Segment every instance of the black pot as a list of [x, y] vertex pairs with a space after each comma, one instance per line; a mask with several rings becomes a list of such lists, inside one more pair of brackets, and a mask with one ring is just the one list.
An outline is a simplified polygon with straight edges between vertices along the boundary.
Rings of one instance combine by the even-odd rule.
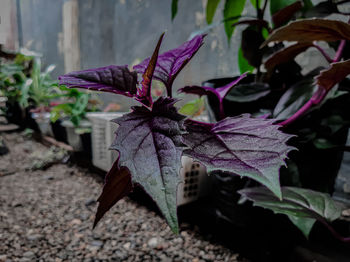
[[51, 126], [53, 134], [54, 134], [54, 138], [58, 141], [68, 144], [66, 127], [62, 126], [62, 121], [59, 119], [54, 123], [51, 122]]
[[22, 130], [26, 128], [29, 128], [37, 132], [41, 132], [36, 122], [32, 117], [30, 111], [32, 108], [28, 107], [23, 109], [19, 104], [17, 101], [13, 102], [6, 101], [6, 105], [5, 116], [8, 122], [11, 123], [15, 124], [19, 126], [20, 130]]

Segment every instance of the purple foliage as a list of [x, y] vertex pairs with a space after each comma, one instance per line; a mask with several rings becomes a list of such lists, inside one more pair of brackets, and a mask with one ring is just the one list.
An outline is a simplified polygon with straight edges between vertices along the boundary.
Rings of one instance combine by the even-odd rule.
[[[203, 41], [204, 35], [199, 35], [188, 41], [183, 44], [177, 48], [168, 51], [158, 56], [157, 66], [156, 66], [154, 74], [154, 78], [159, 80], [163, 82], [167, 89], [169, 97], [171, 95], [171, 91], [172, 85], [174, 80], [178, 74], [182, 69], [190, 60], [195, 54], [202, 45]], [[143, 73], [149, 64], [150, 58], [148, 58], [132, 68], [139, 73]]]
[[294, 148], [289, 146], [284, 143], [293, 136], [279, 131], [277, 125], [273, 125], [274, 119], [252, 118], [247, 114], [236, 117], [229, 117], [214, 124], [205, 124], [189, 120], [185, 122], [186, 129], [188, 133], [184, 135], [184, 142], [189, 148], [184, 151], [185, 154], [198, 160], [212, 170], [224, 170], [242, 176], [247, 176], [261, 183], [266, 186], [281, 199], [281, 194], [279, 180], [279, 170], [281, 166], [285, 164], [284, 160], [287, 156], [287, 153]]
[[182, 141], [183, 128], [182, 124], [184, 116], [178, 114], [176, 109], [173, 105], [175, 101], [169, 98], [160, 98], [154, 103], [152, 111], [144, 107], [134, 107], [132, 112], [112, 121], [120, 125], [116, 133], [116, 137], [110, 149], [117, 150], [120, 154], [120, 165], [127, 167], [130, 171], [133, 182], [140, 184], [151, 197], [155, 200], [170, 226], [176, 232], [178, 232], [178, 225], [176, 211], [176, 197], [177, 187], [180, 181], [179, 172], [181, 165], [181, 158], [184, 145]]
[[136, 96], [137, 90], [137, 74], [134, 72], [130, 72], [126, 65], [122, 66], [111, 65], [111, 66], [72, 72], [59, 77], [59, 85], [65, 85], [69, 88], [84, 88], [99, 91], [109, 92], [124, 95], [130, 97]]

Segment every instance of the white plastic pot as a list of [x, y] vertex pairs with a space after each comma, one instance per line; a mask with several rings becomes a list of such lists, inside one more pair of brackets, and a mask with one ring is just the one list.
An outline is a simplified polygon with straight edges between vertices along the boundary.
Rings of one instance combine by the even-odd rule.
[[32, 117], [36, 122], [42, 134], [45, 135], [53, 137], [53, 134], [50, 123], [50, 113], [46, 112], [44, 113], [32, 113]]

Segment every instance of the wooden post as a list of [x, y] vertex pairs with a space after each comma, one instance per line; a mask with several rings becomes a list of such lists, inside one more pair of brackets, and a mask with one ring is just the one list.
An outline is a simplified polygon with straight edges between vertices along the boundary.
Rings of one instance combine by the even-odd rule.
[[79, 31], [79, 11], [78, 0], [69, 0], [64, 2], [62, 16], [63, 14], [63, 40], [64, 62], [64, 69], [66, 73], [73, 71], [80, 70], [80, 54]]
[[16, 9], [16, 2], [12, 0], [1, 0], [0, 5], [0, 44], [4, 45], [5, 48], [10, 50], [14, 50], [18, 49], [18, 39]]

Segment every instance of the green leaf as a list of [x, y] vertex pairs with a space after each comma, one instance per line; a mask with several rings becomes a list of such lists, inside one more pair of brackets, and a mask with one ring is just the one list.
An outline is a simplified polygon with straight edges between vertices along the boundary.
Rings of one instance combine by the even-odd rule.
[[178, 9], [178, 0], [172, 0], [171, 7], [171, 17], [172, 21], [173, 21], [177, 13]]
[[251, 102], [259, 99], [260, 98], [265, 96], [271, 92], [270, 88], [267, 84], [261, 83], [252, 83], [250, 84], [244, 84], [238, 85], [231, 90], [226, 97], [226, 99], [235, 102]]
[[258, 8], [262, 7], [261, 6], [262, 0], [250, 0], [251, 3], [256, 10], [257, 8], [256, 2], [257, 3], [258, 1]]
[[270, 0], [270, 12], [272, 16], [274, 14], [283, 8], [292, 4], [298, 1], [294, 0]]
[[337, 147], [338, 146], [334, 144], [328, 140], [324, 138], [318, 138], [314, 140], [313, 141], [314, 146], [318, 149], [328, 149]]
[[331, 222], [335, 220], [341, 216], [341, 209], [331, 197], [329, 194], [319, 192], [307, 189], [292, 187], [281, 187], [283, 200], [279, 200], [271, 191], [264, 187], [256, 187], [254, 188], [248, 188], [238, 191], [243, 196], [254, 202], [254, 205], [272, 210], [273, 212], [290, 216], [313, 219]]
[[288, 215], [288, 217], [293, 224], [302, 232], [307, 239], [309, 238], [309, 235], [316, 221], [316, 219], [310, 218], [300, 217]]
[[233, 17], [237, 17], [241, 16], [241, 14], [244, 8], [246, 0], [226, 0], [224, 8], [223, 15], [225, 21], [224, 25], [226, 34], [228, 39], [228, 43], [230, 40], [234, 31], [234, 27], [232, 27], [232, 24], [236, 23], [238, 20], [238, 18], [234, 19], [229, 19]]
[[252, 73], [254, 71], [254, 67], [250, 65], [246, 59], [245, 59], [243, 55], [242, 49], [240, 46], [238, 53], [238, 65], [240, 72], [240, 74], [242, 74], [246, 72]]
[[193, 100], [185, 104], [179, 111], [179, 113], [189, 116], [194, 116], [200, 114], [201, 111], [203, 111], [204, 105], [205, 97], [200, 97], [200, 98]]
[[208, 24], [211, 24], [213, 20], [213, 18], [215, 14], [217, 7], [220, 1], [221, 0], [208, 0], [206, 8], [206, 19]]

